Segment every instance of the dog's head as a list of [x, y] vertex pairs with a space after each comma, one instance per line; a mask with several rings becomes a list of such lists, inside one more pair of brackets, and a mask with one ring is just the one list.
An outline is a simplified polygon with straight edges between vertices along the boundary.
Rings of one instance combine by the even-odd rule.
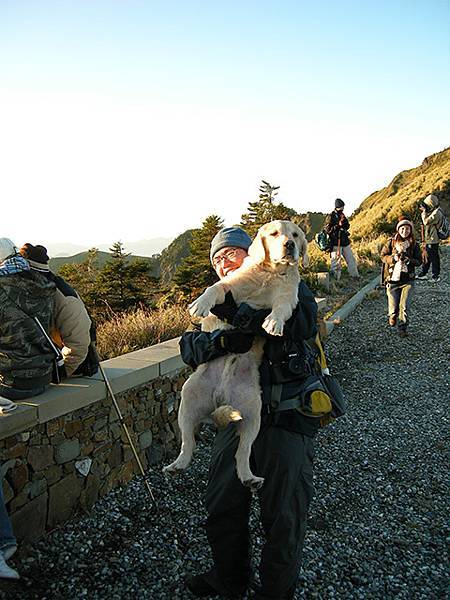
[[273, 266], [282, 265], [295, 265], [301, 257], [303, 268], [309, 265], [309, 257], [307, 251], [307, 240], [302, 230], [295, 224], [289, 221], [281, 220], [275, 220], [264, 225], [260, 228], [254, 240], [249, 248], [248, 253], [252, 260], [256, 263], [265, 264]]

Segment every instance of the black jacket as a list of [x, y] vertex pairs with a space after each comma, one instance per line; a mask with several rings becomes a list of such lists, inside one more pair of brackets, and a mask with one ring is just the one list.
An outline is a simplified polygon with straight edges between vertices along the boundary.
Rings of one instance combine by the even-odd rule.
[[348, 230], [349, 232], [350, 225], [348, 220], [345, 216], [342, 211], [334, 210], [326, 219], [324, 228], [329, 235], [331, 247], [337, 246], [340, 237], [340, 245], [343, 247], [350, 245], [349, 235]]
[[[260, 368], [260, 380], [262, 392], [263, 413], [268, 411], [274, 385], [281, 384], [281, 399], [291, 398], [297, 394], [300, 382], [304, 380], [304, 374], [292, 373], [289, 368], [289, 361], [295, 354], [302, 362], [310, 355], [305, 346], [305, 342], [315, 337], [317, 333], [317, 305], [313, 295], [305, 283], [300, 282], [298, 294], [298, 303], [291, 317], [285, 324], [283, 336], [271, 336], [266, 334], [261, 325], [269, 311], [265, 310], [254, 310], [245, 304], [241, 304], [232, 325], [239, 324], [241, 329], [263, 336], [266, 340], [263, 359]], [[228, 353], [216, 343], [223, 330], [217, 330], [213, 332], [190, 331], [183, 334], [180, 341], [181, 356], [184, 362], [194, 368], [201, 364], [222, 356]], [[312, 436], [318, 429], [318, 420], [306, 417], [293, 410], [273, 414], [272, 419], [280, 426]]]

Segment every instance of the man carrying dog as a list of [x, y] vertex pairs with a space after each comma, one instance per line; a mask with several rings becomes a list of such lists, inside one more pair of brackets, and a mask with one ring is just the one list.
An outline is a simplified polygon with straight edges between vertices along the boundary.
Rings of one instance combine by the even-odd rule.
[[[194, 331], [183, 334], [180, 344], [183, 361], [194, 367], [228, 353], [243, 353], [250, 350], [255, 335], [265, 337], [264, 357], [260, 369], [260, 381], [262, 392], [262, 420], [259, 434], [252, 447], [251, 464], [256, 475], [266, 478], [259, 494], [262, 522], [266, 536], [259, 569], [260, 583], [254, 597], [259, 600], [281, 600], [293, 598], [300, 567], [308, 507], [314, 492], [312, 478], [313, 456], [313, 440], [318, 428], [318, 420], [301, 415], [288, 401], [295, 396], [307, 368], [305, 341], [316, 336], [317, 306], [314, 297], [306, 285], [300, 282], [297, 307], [285, 326], [283, 336], [269, 336], [261, 326], [269, 310], [253, 310], [247, 304], [236, 305], [231, 294], [227, 294], [225, 304], [215, 306], [211, 312], [224, 321], [233, 325], [234, 329], [209, 332]], [[249, 523], [251, 491], [239, 481], [236, 473], [235, 456], [238, 440], [233, 423], [218, 432], [214, 442], [206, 494], [207, 521], [206, 529], [215, 565], [209, 571], [189, 578], [185, 584], [196, 597], [220, 596], [227, 598], [239, 597], [248, 589], [251, 577]], [[210, 256], [215, 271], [221, 279], [242, 265], [252, 240], [239, 226], [220, 230], [212, 240]]]

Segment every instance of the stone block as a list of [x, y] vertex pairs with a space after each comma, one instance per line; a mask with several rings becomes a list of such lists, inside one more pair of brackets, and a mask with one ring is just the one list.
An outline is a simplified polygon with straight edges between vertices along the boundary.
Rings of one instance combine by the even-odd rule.
[[49, 496], [48, 525], [50, 529], [57, 525], [66, 521], [72, 516], [79, 501], [82, 487], [81, 480], [74, 474], [70, 474], [49, 488]]
[[77, 438], [65, 441], [56, 447], [55, 458], [57, 464], [61, 464], [66, 463], [77, 458], [80, 452], [80, 444]]
[[139, 435], [139, 445], [142, 450], [143, 450], [151, 446], [153, 440], [153, 436], [151, 430], [148, 430]]
[[47, 481], [44, 476], [42, 478], [31, 481], [30, 492], [30, 498], [34, 498], [38, 496], [39, 496], [47, 491]]
[[99, 495], [100, 483], [100, 479], [97, 475], [89, 474], [86, 480], [86, 486], [82, 491], [80, 497], [80, 504], [83, 510], [87, 511], [91, 510], [97, 500]]
[[58, 385], [50, 385], [48, 390], [43, 394], [30, 399], [26, 402], [37, 409], [39, 423], [46, 423], [51, 420], [67, 414], [101, 400], [105, 397], [105, 386], [101, 382], [85, 378], [71, 378]]
[[45, 532], [47, 516], [47, 508], [48, 494], [44, 493], [29, 502], [16, 512], [11, 515], [11, 519], [14, 532], [19, 542], [31, 542], [42, 536]]
[[15, 494], [17, 494], [23, 489], [25, 485], [28, 481], [29, 476], [28, 469], [27, 465], [22, 463], [14, 467], [9, 473], [8, 478], [14, 490]]
[[52, 446], [48, 445], [46, 446], [30, 446], [27, 456], [27, 460], [35, 472], [43, 470], [54, 462], [54, 450]]
[[64, 428], [65, 433], [68, 438], [72, 437], [82, 430], [83, 427], [83, 423], [79, 420], [74, 420], [76, 421], [71, 421], [67, 422]]
[[113, 445], [110, 453], [107, 460], [108, 465], [112, 468], [114, 468], [120, 465], [122, 461], [122, 445], [120, 441], [116, 441]]
[[45, 469], [43, 473], [49, 487], [61, 479], [63, 473], [62, 466], [54, 464]]
[[30, 429], [38, 423], [38, 414], [36, 408], [28, 405], [28, 401], [18, 402], [18, 407], [12, 412], [2, 416], [0, 422], [0, 439], [8, 438], [17, 432], [22, 432], [28, 429]]
[[12, 488], [6, 479], [3, 479], [2, 483], [3, 487], [3, 495], [5, 504], [6, 504], [12, 500], [14, 496], [14, 492]]

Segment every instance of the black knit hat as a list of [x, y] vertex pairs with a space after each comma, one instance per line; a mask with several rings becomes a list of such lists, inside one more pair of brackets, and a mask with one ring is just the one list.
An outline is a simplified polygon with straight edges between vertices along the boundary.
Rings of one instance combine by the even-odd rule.
[[335, 209], [342, 208], [346, 205], [345, 204], [340, 198], [337, 198], [335, 201]]
[[29, 243], [25, 243], [20, 249], [20, 253], [23, 257], [27, 259], [31, 266], [38, 268], [47, 270], [48, 268], [49, 256], [48, 258], [47, 250], [44, 246], [40, 245], [35, 246]]

